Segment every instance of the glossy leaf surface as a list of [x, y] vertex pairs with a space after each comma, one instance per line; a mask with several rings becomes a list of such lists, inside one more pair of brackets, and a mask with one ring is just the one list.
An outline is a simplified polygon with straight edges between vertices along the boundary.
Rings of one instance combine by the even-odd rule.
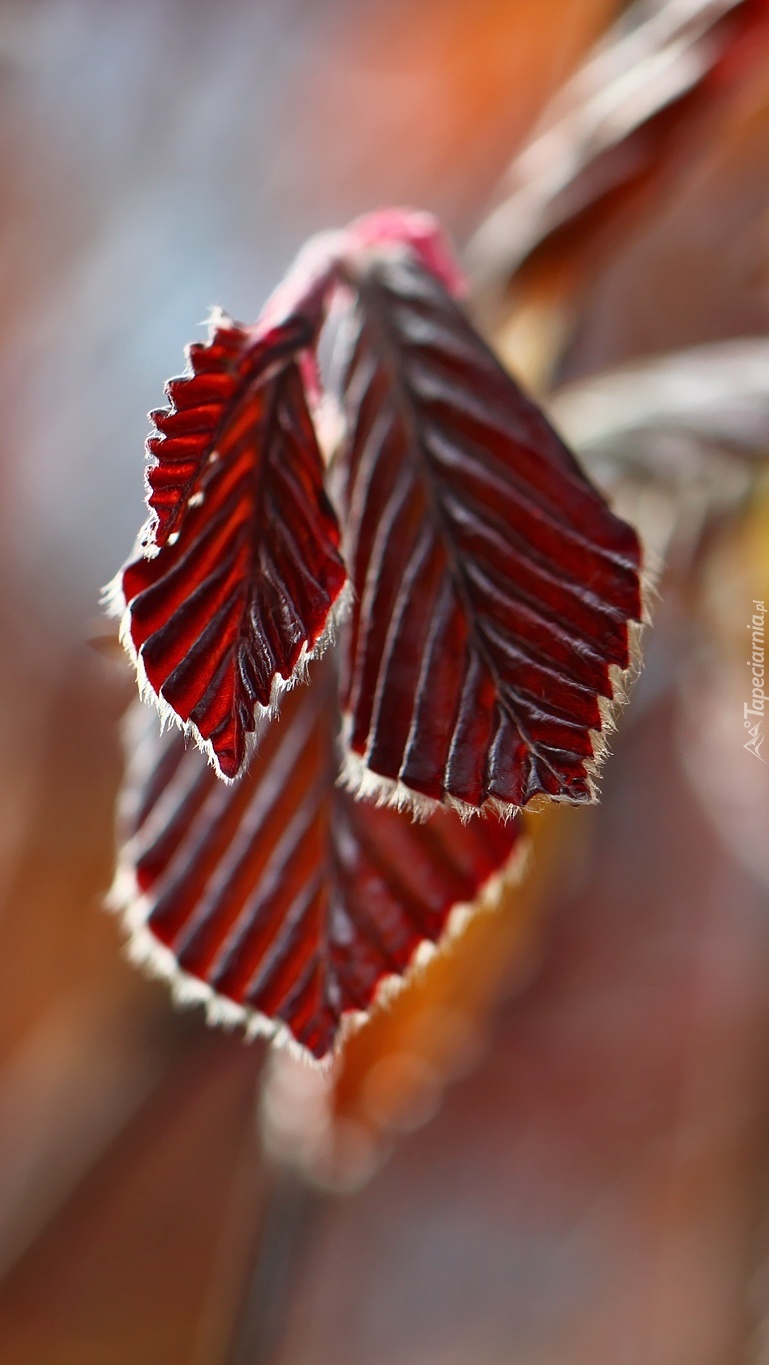
[[178, 730], [157, 734], [157, 719], [137, 702], [131, 716], [130, 742], [133, 754], [121, 802], [121, 860], [113, 900], [127, 912], [137, 955], [147, 958], [185, 993], [207, 999], [213, 1012], [245, 1020], [260, 1029], [282, 1025], [317, 1058], [330, 1051], [345, 1012], [367, 1010], [383, 977], [405, 972], [420, 941], [438, 941], [454, 905], [473, 902], [490, 877], [507, 865], [519, 839], [519, 825], [492, 817], [463, 825], [455, 813], [442, 810], [425, 823], [413, 823], [407, 815], [357, 800], [337, 785], [336, 694], [332, 666], [314, 665], [310, 686], [286, 695], [245, 776], [235, 785], [221, 784], [195, 748], [186, 748]]
[[626, 670], [630, 662], [629, 621], [641, 619], [640, 548], [634, 530], [613, 515], [544, 418], [510, 379], [441, 285], [410, 257], [374, 256], [351, 272], [348, 310], [339, 332], [348, 351], [337, 381], [348, 433], [340, 459], [346, 521], [345, 549], [355, 595], [343, 699], [351, 757], [347, 777], [364, 791], [380, 779], [392, 800], [450, 800], [475, 810], [490, 802], [517, 808], [539, 794], [578, 801], [591, 799], [596, 740], [615, 684], [611, 669]]
[[148, 443], [155, 462], [148, 470], [150, 520], [145, 536], [151, 558], [139, 555], [121, 572], [119, 606], [127, 608], [122, 631], [144, 684], [164, 709], [186, 725], [211, 756], [221, 776], [233, 779], [245, 766], [247, 737], [284, 683], [295, 679], [305, 658], [321, 649], [347, 578], [339, 552], [339, 529], [323, 486], [323, 464], [303, 387], [299, 355], [313, 335], [301, 318], [261, 336], [237, 326], [215, 328], [207, 345], [190, 348], [191, 376], [170, 383], [171, 410], [153, 415], [160, 434]]

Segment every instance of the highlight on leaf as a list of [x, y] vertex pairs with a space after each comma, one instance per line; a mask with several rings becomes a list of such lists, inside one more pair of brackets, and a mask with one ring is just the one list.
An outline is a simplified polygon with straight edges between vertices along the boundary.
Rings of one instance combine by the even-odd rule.
[[273, 711], [279, 691], [302, 677], [305, 660], [321, 653], [345, 604], [346, 573], [339, 551], [339, 528], [323, 485], [323, 462], [304, 389], [299, 360], [313, 337], [312, 323], [301, 316], [263, 332], [217, 321], [207, 343], [189, 348], [190, 374], [167, 385], [171, 409], [153, 414], [158, 434], [149, 440], [148, 501], [151, 515], [143, 534], [144, 549], [122, 569], [113, 590], [113, 609], [122, 616], [122, 638], [135, 662], [143, 692], [193, 735], [225, 779], [234, 779], [245, 766], [248, 738], [261, 718]]
[[631, 625], [641, 620], [640, 547], [634, 529], [614, 516], [545, 419], [508, 376], [443, 286], [411, 256], [381, 253], [346, 265], [347, 294], [334, 375], [346, 433], [337, 463], [345, 528], [344, 549], [355, 594], [343, 684], [348, 784], [363, 795], [424, 811], [447, 802], [466, 814], [491, 807], [509, 813], [538, 797], [583, 802], [594, 798], [594, 776], [614, 702], [623, 695], [622, 676], [631, 666]]
[[326, 1057], [349, 1026], [392, 987], [503, 878], [510, 878], [521, 846], [519, 824], [491, 818], [463, 824], [455, 813], [442, 809], [425, 823], [414, 823], [407, 815], [359, 801], [338, 785], [337, 706], [334, 666], [327, 661], [313, 668], [311, 684], [287, 695], [244, 777], [237, 784], [223, 785], [194, 748], [187, 748], [176, 729], [160, 734], [151, 712], [136, 702], [129, 714], [128, 747], [131, 757], [120, 805], [120, 860], [111, 900], [125, 914], [133, 956], [170, 981], [180, 999], [205, 1001], [212, 1020], [244, 1023], [251, 1032], [267, 1032], [294, 1041], [316, 1058]]

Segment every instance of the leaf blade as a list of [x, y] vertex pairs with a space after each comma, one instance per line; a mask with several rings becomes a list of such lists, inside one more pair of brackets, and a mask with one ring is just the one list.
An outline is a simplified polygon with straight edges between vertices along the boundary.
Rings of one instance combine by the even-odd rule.
[[[339, 548], [340, 532], [323, 484], [323, 464], [299, 369], [299, 355], [312, 333], [301, 318], [274, 328], [254, 341], [254, 332], [239, 327], [215, 328], [208, 346], [193, 352], [193, 375], [170, 385], [173, 407], [162, 423], [166, 432], [155, 448], [157, 461], [148, 471], [151, 516], [144, 533], [146, 554], [137, 554], [120, 573], [112, 607], [123, 616], [122, 638], [135, 663], [144, 693], [195, 737], [225, 780], [241, 774], [247, 759], [247, 740], [263, 717], [272, 713], [279, 692], [301, 677], [306, 660], [322, 652], [345, 606], [346, 572]], [[218, 382], [218, 398], [211, 403], [212, 378]], [[237, 369], [237, 384], [226, 366]]]
[[135, 952], [176, 984], [181, 994], [207, 1001], [211, 1017], [244, 1022], [253, 1030], [287, 1035], [318, 1059], [335, 1046], [344, 1018], [369, 1009], [385, 981], [407, 973], [420, 944], [438, 942], [457, 906], [471, 904], [511, 860], [519, 846], [519, 826], [494, 819], [463, 825], [455, 814], [444, 810], [425, 824], [414, 824], [406, 815], [357, 801], [338, 785], [334, 742], [336, 693], [333, 669], [323, 663], [310, 686], [288, 694], [245, 776], [236, 785], [224, 786], [175, 730], [159, 736], [146, 709], [137, 703], [130, 714], [132, 759], [121, 800], [120, 833], [122, 848], [111, 904], [125, 912]]
[[[339, 462], [348, 519], [346, 553], [355, 594], [343, 704], [349, 752], [346, 777], [352, 788], [418, 808], [449, 801], [468, 813], [492, 803], [510, 811], [541, 795], [578, 801], [592, 799], [600, 733], [620, 674], [630, 668], [630, 622], [641, 620], [640, 548], [633, 529], [613, 515], [537, 408], [522, 395], [439, 283], [404, 253], [379, 254], [349, 273], [358, 298], [345, 319], [350, 350], [337, 396], [346, 413], [347, 437]], [[371, 410], [387, 413], [377, 426]]]

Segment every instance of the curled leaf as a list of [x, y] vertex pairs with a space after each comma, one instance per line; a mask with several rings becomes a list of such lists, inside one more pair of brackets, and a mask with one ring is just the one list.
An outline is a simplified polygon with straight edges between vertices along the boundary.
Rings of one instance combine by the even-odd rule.
[[729, 143], [740, 164], [745, 150], [734, 151], [734, 138], [740, 142], [755, 122], [756, 97], [763, 98], [769, 13], [766, 0], [637, 0], [623, 12], [546, 110], [531, 141], [516, 155], [495, 196], [497, 202], [469, 245], [466, 257], [477, 307], [500, 355], [537, 393], [549, 388], [570, 364], [571, 349], [583, 334], [580, 320], [593, 315], [592, 281], [602, 278], [611, 259], [649, 227], [648, 215], [667, 201], [677, 201], [705, 175], [710, 180]]
[[484, 296], [497, 299], [512, 284], [535, 283], [542, 289], [548, 276], [602, 263], [618, 222], [629, 211], [631, 223], [648, 197], [660, 192], [682, 166], [681, 152], [687, 149], [717, 101], [742, 85], [764, 51], [769, 17], [766, 0], [668, 0], [643, 4], [642, 0], [621, 17], [547, 109], [536, 137], [518, 154], [508, 170], [499, 202], [477, 233], [468, 251], [471, 274]]
[[582, 459], [613, 461], [622, 468], [642, 467], [650, 475], [686, 483], [709, 457], [723, 456], [750, 466], [765, 460], [769, 445], [769, 340], [759, 337], [742, 337], [635, 360], [617, 368], [576, 380], [556, 392], [550, 407]]

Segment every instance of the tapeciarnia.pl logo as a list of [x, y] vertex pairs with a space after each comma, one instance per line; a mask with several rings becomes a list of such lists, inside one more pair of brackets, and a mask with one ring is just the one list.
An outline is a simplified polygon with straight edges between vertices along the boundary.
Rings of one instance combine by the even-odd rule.
[[755, 755], [761, 762], [766, 762], [761, 753], [761, 747], [764, 739], [763, 726], [765, 715], [766, 697], [764, 688], [765, 682], [765, 645], [764, 624], [766, 612], [764, 602], [753, 600], [754, 612], [747, 627], [751, 634], [751, 652], [747, 663], [751, 671], [751, 701], [744, 703], [744, 726], [750, 736], [743, 747]]

